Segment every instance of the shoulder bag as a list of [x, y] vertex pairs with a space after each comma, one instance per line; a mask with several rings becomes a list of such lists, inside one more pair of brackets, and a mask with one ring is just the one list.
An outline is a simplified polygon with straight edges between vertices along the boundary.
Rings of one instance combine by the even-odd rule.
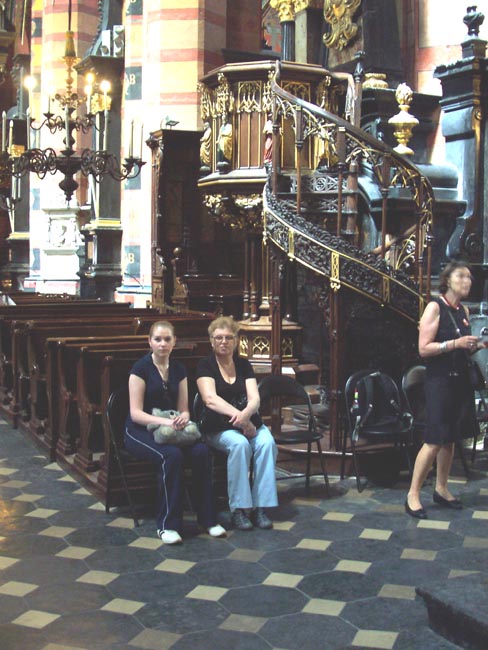
[[[486, 387], [486, 381], [479, 365], [466, 350], [463, 350], [466, 356], [466, 361], [468, 377], [472, 389], [476, 391], [484, 390]], [[451, 312], [449, 310], [448, 313], [454, 326], [455, 331], [459, 339], [461, 337], [461, 333]]]

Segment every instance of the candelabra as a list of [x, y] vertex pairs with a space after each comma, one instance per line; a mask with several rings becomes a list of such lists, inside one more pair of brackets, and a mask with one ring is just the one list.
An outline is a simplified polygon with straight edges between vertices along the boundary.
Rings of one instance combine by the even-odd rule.
[[[51, 111], [51, 98], [49, 94], [47, 111], [43, 115], [44, 119], [37, 125], [32, 118], [30, 105], [26, 112], [26, 147], [14, 144], [14, 122], [10, 121], [7, 128], [7, 117], [5, 111], [2, 116], [2, 137], [0, 155], [0, 187], [6, 204], [5, 188], [14, 186], [14, 179], [19, 179], [28, 173], [35, 173], [41, 180], [48, 174], [62, 173], [63, 178], [59, 184], [69, 203], [79, 184], [74, 177], [78, 173], [93, 177], [97, 183], [107, 176], [119, 182], [138, 176], [143, 165], [142, 156], [142, 130], [140, 157], [133, 156], [134, 134], [134, 122], [131, 123], [129, 147], [127, 156], [121, 164], [116, 155], [108, 151], [108, 135], [110, 100], [108, 93], [111, 85], [107, 82], [101, 82], [99, 99], [98, 103], [101, 110], [92, 113], [93, 95], [93, 75], [85, 89], [86, 97], [80, 97], [72, 91], [73, 77], [73, 67], [77, 59], [74, 47], [73, 34], [70, 28], [71, 14], [70, 15], [66, 40], [64, 60], [67, 70], [65, 95], [56, 94], [54, 100], [61, 108], [64, 114], [57, 115]], [[31, 145], [31, 135], [46, 128], [53, 134], [64, 131], [65, 135], [63, 140], [65, 148], [58, 153], [51, 147], [43, 149]], [[102, 150], [87, 148], [76, 154], [74, 132], [86, 134], [94, 129], [97, 135], [96, 142], [102, 142]], [[84, 116], [77, 114], [81, 105], [86, 105]], [[10, 202], [19, 199], [11, 195]]]

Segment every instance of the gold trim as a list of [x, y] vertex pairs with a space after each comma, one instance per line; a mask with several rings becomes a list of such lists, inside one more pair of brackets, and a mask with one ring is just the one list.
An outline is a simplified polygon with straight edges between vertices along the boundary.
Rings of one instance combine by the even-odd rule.
[[340, 273], [340, 256], [338, 252], [335, 251], [331, 253], [330, 276], [330, 286], [333, 291], [337, 291], [341, 288]]
[[280, 22], [295, 21], [295, 13], [294, 0], [270, 0], [270, 6], [277, 11], [279, 16]]

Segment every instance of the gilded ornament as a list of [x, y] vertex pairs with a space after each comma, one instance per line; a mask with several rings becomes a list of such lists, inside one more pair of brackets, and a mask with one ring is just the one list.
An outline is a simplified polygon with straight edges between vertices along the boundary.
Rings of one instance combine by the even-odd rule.
[[323, 42], [327, 47], [341, 50], [349, 44], [356, 36], [359, 28], [353, 21], [353, 17], [361, 4], [361, 0], [324, 0], [324, 17], [326, 21], [331, 27], [331, 33], [323, 36]]
[[295, 13], [294, 0], [270, 0], [270, 5], [272, 8], [277, 10], [279, 16], [280, 22], [286, 22], [295, 20]]
[[363, 90], [369, 88], [389, 88], [387, 80], [386, 82], [387, 75], [383, 73], [379, 73], [374, 72], [374, 73], [365, 73], [365, 79], [362, 85]]
[[400, 108], [399, 113], [389, 119], [388, 123], [392, 125], [394, 129], [394, 134], [399, 144], [393, 149], [398, 153], [404, 155], [411, 155], [415, 152], [407, 146], [412, 134], [412, 129], [419, 124], [419, 120], [409, 113], [410, 105], [413, 98], [413, 92], [407, 84], [403, 83], [398, 86], [395, 96]]

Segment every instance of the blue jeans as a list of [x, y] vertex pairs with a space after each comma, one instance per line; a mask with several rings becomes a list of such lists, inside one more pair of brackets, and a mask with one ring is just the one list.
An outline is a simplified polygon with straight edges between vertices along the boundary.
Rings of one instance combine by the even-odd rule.
[[[208, 445], [227, 454], [228, 493], [230, 510], [254, 508], [259, 507], [274, 507], [278, 505], [275, 472], [275, 465], [277, 454], [277, 448], [271, 433], [267, 426], [263, 425], [257, 429], [257, 435], [253, 438], [248, 438], [238, 431], [231, 429], [219, 433], [208, 435], [206, 441]], [[251, 487], [249, 479], [249, 474], [251, 459], [253, 460], [253, 482]]]

